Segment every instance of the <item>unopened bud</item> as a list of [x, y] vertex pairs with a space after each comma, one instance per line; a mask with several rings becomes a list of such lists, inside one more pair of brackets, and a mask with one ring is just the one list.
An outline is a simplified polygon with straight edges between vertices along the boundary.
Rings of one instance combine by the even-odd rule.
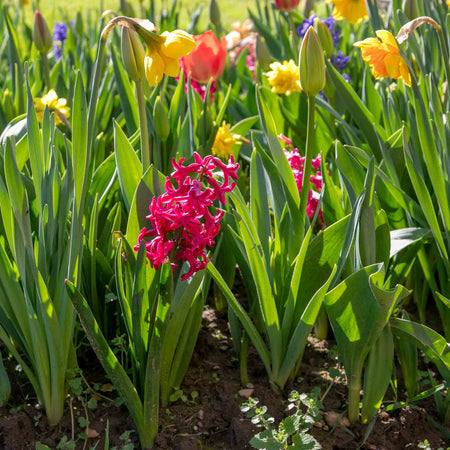
[[135, 31], [123, 26], [122, 25], [121, 36], [122, 55], [124, 66], [130, 76], [135, 82], [143, 79], [145, 75], [144, 58], [145, 60], [145, 50], [138, 35]]
[[320, 20], [321, 19], [316, 18], [314, 22], [314, 27], [320, 40], [322, 47], [328, 59], [331, 57], [334, 51], [334, 45], [332, 36], [330, 31], [327, 25]]
[[52, 46], [52, 36], [45, 20], [38, 10], [37, 12], [36, 10], [33, 28], [33, 41], [37, 49], [42, 53], [48, 53]]
[[412, 20], [417, 18], [418, 16], [419, 18], [419, 13], [418, 9], [417, 0], [403, 0], [402, 8], [403, 12], [408, 19], [408, 20]]
[[291, 12], [295, 10], [299, 4], [301, 0], [275, 0], [275, 4], [277, 8], [281, 11], [287, 12]]
[[216, 0], [211, 0], [210, 2], [209, 15], [210, 22], [216, 27], [220, 27], [221, 23], [221, 17], [220, 10], [218, 4]]
[[315, 96], [323, 89], [326, 83], [324, 52], [319, 37], [313, 27], [310, 27], [307, 32], [301, 44], [299, 60], [299, 74], [301, 89], [309, 96]]
[[15, 111], [13, 99], [11, 93], [7, 88], [3, 93], [2, 105], [3, 111], [4, 112], [7, 119], [7, 120], [11, 120], [16, 116]]
[[82, 15], [80, 11], [79, 10], [76, 14], [75, 21], [75, 26], [74, 24], [75, 31], [79, 34], [77, 35], [82, 35], [84, 26], [83, 23]]
[[130, 3], [126, 0], [120, 0], [120, 9], [123, 15], [127, 17], [136, 17], [134, 11], [134, 10]]
[[169, 135], [170, 131], [170, 126], [168, 113], [166, 108], [162, 102], [159, 96], [158, 96], [155, 101], [153, 113], [154, 123], [154, 128], [157, 136], [164, 142], [166, 141]]
[[256, 37], [256, 43], [255, 47], [256, 59], [258, 63], [261, 68], [265, 72], [269, 70], [271, 61], [272, 59], [266, 44], [264, 38], [257, 34]]

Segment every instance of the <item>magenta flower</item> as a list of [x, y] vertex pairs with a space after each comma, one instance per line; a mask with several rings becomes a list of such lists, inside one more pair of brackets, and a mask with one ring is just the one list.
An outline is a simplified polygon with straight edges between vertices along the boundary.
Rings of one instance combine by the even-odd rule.
[[[165, 183], [166, 192], [151, 201], [147, 218], [151, 223], [152, 229], [143, 228], [140, 232], [135, 250], [138, 251], [140, 242], [145, 239], [146, 255], [153, 268], [159, 269], [163, 263], [170, 262], [173, 270], [178, 264], [173, 261], [189, 262], [189, 270], [181, 276], [181, 280], [186, 280], [196, 272], [205, 268], [208, 262], [207, 247], [213, 247], [215, 238], [220, 230], [220, 222], [225, 212], [216, 208], [212, 213], [209, 209], [217, 199], [224, 206], [226, 204], [225, 193], [230, 192], [235, 186], [239, 164], [235, 163], [232, 155], [227, 165], [216, 157], [209, 155], [202, 159], [199, 154], [194, 153], [195, 162], [187, 166], [182, 166], [185, 158], [181, 158], [177, 163], [174, 158], [171, 163], [175, 169]], [[223, 180], [220, 184], [214, 177], [219, 173]]]
[[[293, 147], [292, 140], [283, 135], [279, 135], [278, 139], [284, 143], [286, 147], [283, 149], [293, 173], [299, 192], [301, 194], [305, 157], [300, 156], [298, 149]], [[308, 200], [306, 212], [309, 219], [313, 218], [318, 207], [319, 203], [319, 194], [321, 191], [323, 183], [322, 175], [320, 171], [321, 161], [320, 153], [316, 158], [312, 159], [311, 164], [316, 173], [310, 175], [310, 181], [315, 189], [310, 189], [308, 196]], [[324, 226], [323, 213], [321, 208], [318, 213], [322, 226]]]

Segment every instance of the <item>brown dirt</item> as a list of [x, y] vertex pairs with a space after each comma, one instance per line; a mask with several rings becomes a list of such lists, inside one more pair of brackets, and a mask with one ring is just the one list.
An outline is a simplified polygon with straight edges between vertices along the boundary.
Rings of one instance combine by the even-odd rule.
[[[167, 408], [160, 411], [160, 433], [154, 448], [158, 450], [225, 450], [243, 450], [251, 448], [247, 442], [259, 431], [240, 411], [240, 405], [245, 399], [239, 396], [241, 386], [238, 361], [233, 355], [232, 344], [225, 320], [217, 316], [212, 309], [207, 308], [191, 365], [182, 387], [186, 400], [179, 399]], [[13, 414], [4, 408], [0, 408], [0, 449], [11, 450], [35, 449], [37, 441], [54, 449], [65, 435], [69, 441], [74, 435], [77, 449], [93, 448], [98, 441], [97, 449], [104, 449], [105, 428], [108, 420], [110, 445], [121, 449], [127, 442], [139, 449], [135, 431], [126, 441], [119, 438], [126, 430], [135, 430], [131, 419], [125, 408], [115, 406], [99, 397], [97, 409], [88, 409], [91, 430], [98, 432], [98, 437], [87, 439], [77, 438], [78, 434], [86, 431], [78, 427], [78, 417], [87, 413], [85, 407], [90, 395], [83, 394], [84, 403], [75, 399], [58, 427], [50, 428], [40, 408], [32, 403], [26, 403], [22, 410]], [[380, 414], [370, 435], [363, 445], [367, 426], [358, 425], [324, 430], [324, 421], [312, 428], [312, 433], [325, 450], [364, 449], [377, 450], [416, 449], [419, 442], [427, 439], [433, 450], [447, 446], [446, 437], [428, 422], [427, 413], [433, 415], [434, 403], [430, 398], [417, 409], [409, 407], [386, 413]], [[336, 361], [329, 358], [329, 343], [311, 337], [306, 350], [299, 379], [289, 385], [281, 395], [271, 391], [261, 362], [255, 354], [250, 352], [248, 365], [249, 379], [254, 390], [251, 396], [259, 398], [261, 405], [266, 405], [270, 414], [278, 421], [285, 416], [286, 398], [291, 389], [307, 393], [318, 385], [324, 394], [331, 382], [327, 372], [329, 367], [336, 366]], [[340, 413], [345, 410], [346, 394], [345, 382], [341, 380], [332, 385], [323, 402], [324, 414], [329, 411]], [[192, 391], [199, 394], [194, 400], [191, 395]], [[15, 395], [20, 395], [21, 391], [16, 388]]]

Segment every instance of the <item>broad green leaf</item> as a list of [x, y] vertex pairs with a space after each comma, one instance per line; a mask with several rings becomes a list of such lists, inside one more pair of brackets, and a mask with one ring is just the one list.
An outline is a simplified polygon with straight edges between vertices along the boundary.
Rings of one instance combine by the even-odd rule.
[[444, 379], [450, 382], [450, 345], [442, 336], [432, 329], [426, 326], [409, 320], [397, 318], [391, 318], [390, 321], [391, 328], [394, 334], [415, 344], [435, 363]]
[[365, 423], [375, 415], [380, 406], [390, 382], [394, 358], [394, 345], [392, 333], [388, 323], [383, 329], [380, 335], [369, 352], [368, 359], [364, 372], [364, 393], [362, 402], [361, 417], [362, 422]]
[[126, 208], [129, 212], [138, 184], [141, 179], [142, 169], [141, 163], [133, 148], [117, 122], [114, 122], [114, 133], [115, 155], [118, 176]]
[[393, 230], [390, 232], [391, 242], [390, 258], [391, 258], [401, 251], [407, 247], [412, 244], [420, 241], [425, 240], [431, 236], [430, 230], [422, 228], [412, 227], [403, 229]]

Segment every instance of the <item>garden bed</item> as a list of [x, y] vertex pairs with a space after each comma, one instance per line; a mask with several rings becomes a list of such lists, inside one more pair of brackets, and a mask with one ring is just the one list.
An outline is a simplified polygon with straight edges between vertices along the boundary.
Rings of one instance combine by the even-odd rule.
[[[160, 412], [160, 433], [156, 441], [155, 449], [178, 449], [182, 450], [209, 449], [241, 450], [250, 448], [249, 441], [260, 430], [249, 421], [239, 409], [249, 392], [243, 392], [239, 376], [239, 365], [233, 351], [226, 320], [217, 316], [215, 311], [207, 307], [204, 312], [202, 326], [191, 365], [182, 387], [182, 397]], [[106, 426], [109, 422], [109, 444], [118, 448], [140, 448], [132, 420], [125, 407], [115, 405], [93, 394], [75, 398], [71, 404], [66, 403], [66, 413], [60, 425], [54, 428], [49, 427], [44, 414], [34, 399], [23, 399], [27, 388], [16, 383], [13, 388], [15, 402], [22, 396], [22, 403], [18, 412], [12, 412], [6, 408], [0, 409], [0, 448], [7, 450], [35, 449], [38, 442], [53, 448], [92, 448], [97, 444], [97, 449], [105, 449]], [[312, 428], [312, 433], [324, 449], [383, 449], [418, 448], [419, 443], [427, 440], [433, 450], [446, 446], [446, 437], [428, 422], [427, 415], [435, 419], [433, 400], [427, 399], [420, 403], [388, 413], [381, 413], [363, 445], [368, 426], [359, 425], [329, 427], [324, 417], [345, 411], [347, 390], [344, 379], [338, 379], [329, 390], [323, 402], [323, 419]], [[330, 342], [318, 340], [310, 336], [304, 359], [298, 379], [287, 387], [281, 396], [271, 390], [263, 367], [256, 355], [250, 354], [248, 366], [251, 392], [277, 421], [284, 418], [287, 394], [293, 389], [307, 393], [319, 385], [322, 395], [331, 384], [328, 368], [336, 366], [336, 359], [329, 359]], [[109, 383], [94, 364], [85, 368], [85, 375], [93, 385], [100, 385], [103, 390], [109, 391]], [[78, 418], [85, 415], [85, 409], [88, 413], [92, 438], [85, 440], [80, 434], [87, 432], [78, 425]], [[87, 408], [86, 404], [90, 398], [96, 398], [97, 405], [94, 409]], [[113, 399], [115, 391], [103, 393]], [[17, 382], [21, 377], [10, 377]]]

